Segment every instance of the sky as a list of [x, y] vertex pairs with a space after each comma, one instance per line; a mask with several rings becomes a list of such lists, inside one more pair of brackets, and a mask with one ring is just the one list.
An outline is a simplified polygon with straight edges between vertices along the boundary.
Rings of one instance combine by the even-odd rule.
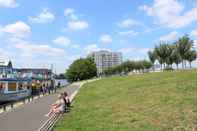
[[194, 41], [194, 45], [197, 45], [197, 1], [193, 0], [76, 0], [0, 0], [0, 59], [7, 60], [11, 60], [14, 66], [18, 68], [22, 67], [45, 68], [51, 68], [51, 64], [57, 73], [63, 73], [75, 59], [85, 56], [92, 51], [105, 50], [120, 52], [122, 52], [124, 60], [134, 60], [147, 59], [147, 52], [152, 49], [161, 41], [168, 41], [172, 43], [185, 34], [189, 35]]

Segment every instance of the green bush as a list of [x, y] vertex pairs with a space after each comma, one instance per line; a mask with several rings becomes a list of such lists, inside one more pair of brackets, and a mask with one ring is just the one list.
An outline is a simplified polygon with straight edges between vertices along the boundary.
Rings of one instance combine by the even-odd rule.
[[164, 68], [164, 71], [171, 71], [175, 70], [171, 67], [168, 67]]
[[69, 66], [69, 68], [66, 72], [66, 77], [69, 82], [72, 82], [80, 80], [84, 80], [92, 78], [96, 76], [97, 75], [97, 71], [96, 64], [95, 64], [93, 59], [89, 58], [84, 58], [86, 59], [81, 58], [76, 60]]

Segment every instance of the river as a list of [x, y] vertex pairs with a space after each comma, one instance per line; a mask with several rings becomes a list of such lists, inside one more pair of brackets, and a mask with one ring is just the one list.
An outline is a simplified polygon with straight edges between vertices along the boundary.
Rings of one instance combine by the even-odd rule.
[[59, 82], [61, 86], [64, 86], [68, 84], [68, 81], [65, 79], [55, 79], [55, 86], [59, 85], [58, 84]]

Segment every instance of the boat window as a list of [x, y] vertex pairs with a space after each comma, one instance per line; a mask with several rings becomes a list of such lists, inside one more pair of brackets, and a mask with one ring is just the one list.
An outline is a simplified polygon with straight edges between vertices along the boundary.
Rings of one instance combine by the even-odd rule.
[[5, 83], [0, 83], [0, 92], [3, 92], [4, 91], [6, 86]]
[[19, 90], [23, 90], [23, 84], [21, 83], [19, 83], [18, 88]]
[[16, 91], [16, 83], [8, 83], [8, 91]]

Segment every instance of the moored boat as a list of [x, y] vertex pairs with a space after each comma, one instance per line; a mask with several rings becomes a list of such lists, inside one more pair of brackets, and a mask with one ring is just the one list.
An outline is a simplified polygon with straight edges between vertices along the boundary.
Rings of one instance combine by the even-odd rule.
[[12, 101], [16, 101], [23, 98], [27, 97], [31, 95], [31, 79], [17, 78], [1, 78], [0, 81], [0, 102]]

